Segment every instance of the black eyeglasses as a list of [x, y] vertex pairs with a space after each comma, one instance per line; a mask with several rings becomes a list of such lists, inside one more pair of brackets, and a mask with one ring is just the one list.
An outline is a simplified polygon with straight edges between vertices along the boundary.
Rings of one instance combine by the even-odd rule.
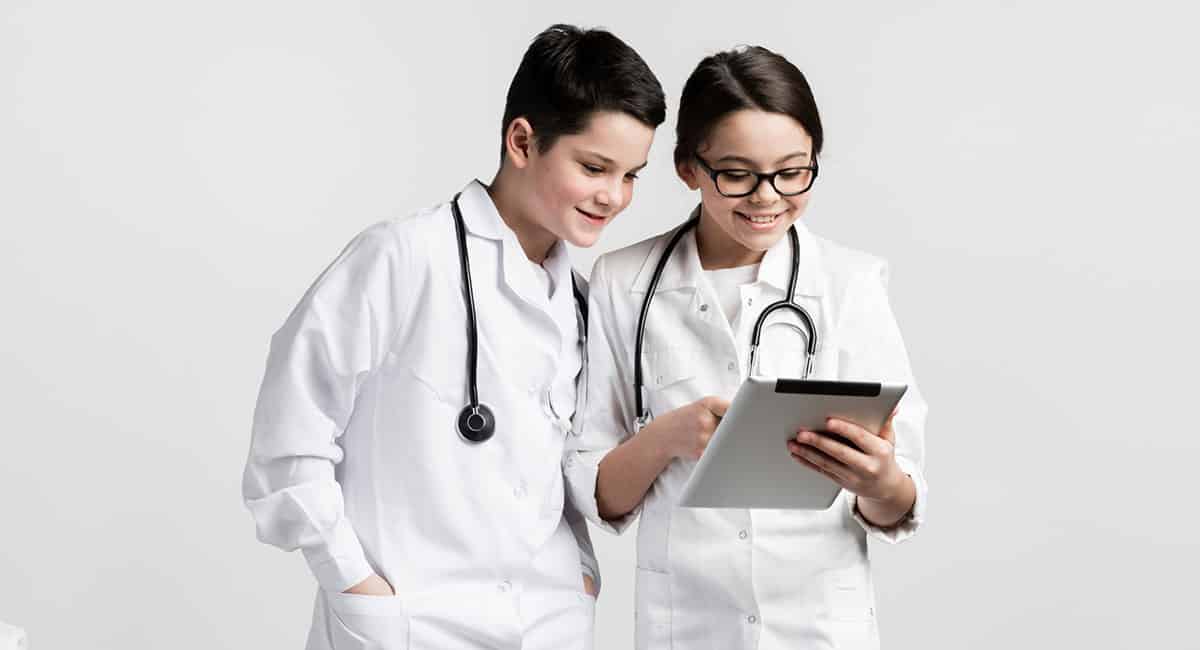
[[764, 179], [769, 182], [774, 190], [781, 196], [793, 196], [801, 194], [810, 189], [818, 173], [818, 165], [815, 158], [810, 166], [791, 167], [777, 170], [770, 173], [761, 173], [745, 169], [714, 169], [697, 154], [693, 154], [695, 158], [711, 177], [718, 192], [723, 196], [731, 198], [745, 197], [755, 192]]

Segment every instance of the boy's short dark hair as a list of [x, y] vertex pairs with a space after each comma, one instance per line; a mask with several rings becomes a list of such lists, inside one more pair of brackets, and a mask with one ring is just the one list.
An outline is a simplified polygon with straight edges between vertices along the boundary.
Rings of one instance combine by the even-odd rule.
[[559, 136], [576, 134], [585, 130], [592, 114], [598, 111], [623, 112], [652, 128], [657, 128], [665, 119], [665, 98], [660, 83], [642, 58], [629, 46], [611, 33], [601, 29], [584, 30], [567, 24], [556, 24], [541, 32], [527, 49], [509, 87], [502, 127], [502, 137], [513, 120], [522, 116], [531, 123], [539, 152], [549, 151]]

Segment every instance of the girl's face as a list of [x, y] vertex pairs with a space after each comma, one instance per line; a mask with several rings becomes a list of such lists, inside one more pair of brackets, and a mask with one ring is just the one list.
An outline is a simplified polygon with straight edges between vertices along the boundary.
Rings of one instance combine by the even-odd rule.
[[[700, 189], [702, 206], [700, 229], [702, 262], [707, 267], [756, 263], [805, 212], [811, 191], [792, 196], [783, 196], [765, 179], [747, 196], [732, 198], [720, 193], [709, 170], [730, 172], [721, 177], [722, 188], [727, 193], [754, 184], [755, 178], [742, 173], [748, 171], [766, 173], [787, 170], [775, 178], [775, 185], [788, 192], [805, 185], [807, 171], [791, 170], [814, 165], [813, 140], [797, 120], [784, 114], [745, 109], [731, 113], [718, 122], [694, 157], [679, 164], [676, 171], [690, 189]], [[707, 251], [714, 259], [703, 259]]]

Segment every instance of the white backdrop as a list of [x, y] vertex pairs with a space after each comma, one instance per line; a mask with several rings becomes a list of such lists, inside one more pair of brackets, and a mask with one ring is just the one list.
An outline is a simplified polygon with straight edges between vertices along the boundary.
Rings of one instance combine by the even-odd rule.
[[[702, 56], [741, 43], [763, 44], [788, 56], [809, 75], [822, 111], [829, 143], [807, 221], [816, 232], [892, 261], [892, 300], [931, 409], [928, 436], [931, 506], [928, 526], [909, 544], [873, 548], [883, 639], [891, 648], [1199, 648], [1192, 617], [1198, 571], [1196, 384], [1198, 271], [1194, 256], [1200, 117], [1195, 11], [1182, 3], [954, 2], [889, 3], [733, 2], [476, 3], [62, 1], [0, 2], [0, 396], [0, 620], [26, 627], [33, 649], [301, 648], [314, 586], [300, 557], [258, 544], [238, 492], [252, 410], [270, 336], [314, 277], [355, 233], [370, 223], [445, 200], [471, 177], [489, 180], [496, 167], [503, 93], [533, 34], [556, 21], [608, 27], [640, 51], [664, 83], [671, 116], [658, 135], [634, 202], [594, 249], [573, 251], [585, 271], [597, 254], [665, 230], [685, 217], [694, 200], [670, 170], [674, 112], [683, 80]], [[594, 532], [606, 579], [598, 610], [598, 648], [631, 648], [633, 539]]]

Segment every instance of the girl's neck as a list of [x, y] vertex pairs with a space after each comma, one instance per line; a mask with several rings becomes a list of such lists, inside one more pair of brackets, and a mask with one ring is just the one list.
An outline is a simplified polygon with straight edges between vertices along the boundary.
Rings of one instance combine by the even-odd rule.
[[717, 270], [750, 265], [760, 263], [766, 252], [747, 248], [731, 238], [704, 212], [702, 207], [702, 215], [696, 230], [697, 246], [701, 265], [704, 270]]

